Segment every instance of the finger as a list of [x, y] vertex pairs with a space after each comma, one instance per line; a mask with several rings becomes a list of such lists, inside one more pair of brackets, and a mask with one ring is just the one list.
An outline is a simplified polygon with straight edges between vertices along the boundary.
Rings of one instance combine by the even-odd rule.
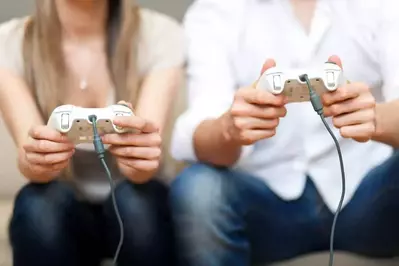
[[366, 141], [370, 140], [373, 135], [375, 131], [375, 125], [372, 121], [368, 123], [354, 125], [342, 127], [340, 129], [340, 133], [342, 137], [347, 138], [351, 138], [355, 139], [359, 141]]
[[337, 116], [365, 109], [370, 109], [375, 107], [376, 103], [374, 97], [370, 94], [367, 94], [363, 95], [358, 96], [360, 97], [350, 99], [324, 108], [324, 114], [327, 116]]
[[234, 119], [234, 125], [237, 129], [244, 130], [259, 130], [270, 129], [274, 129], [278, 126], [279, 122], [279, 119], [263, 119], [247, 117], [238, 117]]
[[47, 140], [55, 142], [65, 143], [70, 142], [68, 138], [64, 135], [57, 131], [47, 126], [35, 126], [30, 129], [28, 135], [35, 139]]
[[45, 165], [35, 164], [31, 165], [31, 170], [36, 173], [48, 173], [55, 176], [56, 175], [61, 171], [67, 167], [69, 165], [69, 161], [64, 161], [59, 163], [50, 165]]
[[130, 108], [131, 109], [133, 109], [133, 107], [131, 103], [129, 102], [124, 101], [120, 101], [116, 104], [123, 105], [124, 105]]
[[285, 107], [279, 107], [260, 105], [250, 104], [246, 102], [241, 101], [234, 104], [233, 105], [230, 111], [231, 115], [235, 116], [248, 117], [260, 118], [267, 119], [271, 119], [285, 117], [287, 111]]
[[357, 97], [364, 92], [368, 91], [368, 86], [362, 83], [350, 83], [338, 88], [336, 91], [325, 93], [322, 96], [322, 100], [324, 105], [327, 106]]
[[328, 62], [331, 62], [336, 64], [342, 69], [343, 69], [342, 62], [340, 58], [340, 57], [337, 56], [337, 55], [333, 55], [328, 58]]
[[129, 146], [150, 147], [160, 147], [162, 143], [162, 141], [161, 136], [157, 133], [149, 133], [133, 134], [127, 133], [125, 134], [108, 134], [103, 136], [102, 139], [104, 144], [117, 145]]
[[272, 130], [246, 130], [241, 132], [240, 135], [240, 139], [242, 144], [245, 145], [250, 145], [254, 143], [263, 139], [271, 138], [272, 137], [276, 134], [276, 130], [270, 129]]
[[158, 127], [153, 123], [149, 121], [139, 117], [135, 116], [120, 116], [114, 118], [113, 122], [116, 126], [120, 127], [125, 128], [135, 129], [146, 133], [158, 132]]
[[267, 70], [271, 68], [276, 66], [276, 64], [275, 60], [271, 59], [267, 59], [263, 65], [262, 67], [261, 74], [261, 75]]
[[148, 160], [158, 160], [161, 156], [161, 149], [157, 147], [143, 147], [123, 146], [110, 146], [109, 151], [114, 155], [120, 157], [128, 158], [132, 158]]
[[27, 161], [33, 164], [45, 165], [49, 165], [58, 164], [67, 161], [73, 156], [74, 152], [75, 151], [67, 151], [69, 152], [49, 153], [40, 153], [30, 152], [26, 153], [26, 157]]
[[68, 143], [63, 142], [61, 143], [45, 140], [41, 140], [33, 139], [22, 147], [26, 150], [26, 152], [48, 153], [55, 153], [67, 151], [71, 151], [75, 148], [73, 143], [67, 142]]
[[373, 109], [363, 109], [365, 110], [360, 110], [355, 112], [346, 114], [339, 116], [333, 118], [333, 123], [335, 127], [340, 128], [346, 126], [348, 126], [360, 124], [371, 122], [373, 122], [375, 118], [375, 110]]
[[265, 105], [271, 105], [280, 107], [284, 105], [286, 102], [286, 97], [282, 94], [278, 95], [274, 95], [271, 93], [265, 90], [257, 90], [250, 87], [246, 88], [245, 88], [238, 90], [235, 96], [235, 101], [240, 101], [244, 100], [244, 101], [252, 104]]
[[156, 170], [159, 166], [159, 161], [157, 160], [151, 160], [129, 159], [119, 158], [117, 162], [123, 166], [124, 166], [132, 168], [138, 171], [142, 171], [147, 172]]

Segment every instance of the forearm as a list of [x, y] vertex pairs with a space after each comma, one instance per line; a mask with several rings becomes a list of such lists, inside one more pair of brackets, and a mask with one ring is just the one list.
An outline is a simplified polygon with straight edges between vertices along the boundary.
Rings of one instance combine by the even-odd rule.
[[195, 152], [197, 157], [200, 161], [209, 163], [220, 166], [230, 166], [236, 163], [240, 156], [241, 152], [241, 146], [232, 142], [232, 141], [225, 137], [223, 130], [224, 126], [224, 117], [222, 116], [221, 118], [213, 120], [207, 120], [201, 123], [197, 128], [194, 134], [193, 140]]
[[373, 138], [373, 140], [381, 142], [391, 146], [395, 148], [399, 148], [399, 99], [388, 103], [377, 104], [376, 109], [376, 124], [377, 126], [375, 135]]

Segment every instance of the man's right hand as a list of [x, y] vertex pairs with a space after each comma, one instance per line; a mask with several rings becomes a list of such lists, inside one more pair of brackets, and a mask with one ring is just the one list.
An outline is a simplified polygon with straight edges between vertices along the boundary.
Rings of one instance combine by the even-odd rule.
[[[225, 137], [228, 141], [232, 141], [240, 145], [249, 145], [263, 139], [269, 138], [275, 135], [279, 120], [286, 115], [286, 109], [284, 105], [286, 104], [286, 99], [284, 95], [274, 95], [271, 93], [264, 90], [257, 90], [252, 86], [239, 89], [235, 94], [234, 101], [229, 111], [220, 118], [223, 126], [223, 132]], [[268, 69], [275, 66], [274, 60], [267, 60], [264, 65], [261, 74]]]
[[27, 141], [22, 147], [19, 152], [19, 162], [21, 167], [30, 172], [25, 175], [33, 176], [35, 180], [40, 181], [47, 182], [54, 178], [64, 169], [68, 166], [69, 161], [74, 153], [74, 144], [69, 141], [67, 137], [55, 130], [46, 126], [36, 126], [31, 128]]

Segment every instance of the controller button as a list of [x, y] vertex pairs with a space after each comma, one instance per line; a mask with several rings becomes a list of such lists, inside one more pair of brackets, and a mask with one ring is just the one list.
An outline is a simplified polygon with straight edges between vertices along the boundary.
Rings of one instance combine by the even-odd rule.
[[[122, 130], [124, 128], [117, 126], [114, 127], [118, 130]], [[116, 113], [115, 116], [123, 116], [123, 113]]]
[[274, 77], [273, 75], [273, 85], [276, 90], [280, 90], [282, 86], [281, 81], [281, 77], [279, 75], [275, 75]]
[[327, 72], [327, 83], [329, 87], [334, 87], [335, 85], [335, 77], [334, 72]]
[[117, 104], [123, 106], [124, 106], [130, 109], [129, 105], [121, 103]]
[[61, 115], [61, 128], [64, 129], [68, 129], [69, 127], [69, 114], [64, 114], [66, 113], [62, 114]]

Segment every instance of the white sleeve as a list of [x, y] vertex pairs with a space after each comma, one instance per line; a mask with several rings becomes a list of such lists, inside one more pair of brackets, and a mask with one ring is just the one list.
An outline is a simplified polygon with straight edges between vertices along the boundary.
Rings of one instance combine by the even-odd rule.
[[[193, 146], [193, 135], [198, 125], [205, 120], [217, 118], [228, 110], [233, 100], [237, 85], [236, 76], [234, 72], [233, 59], [238, 41], [241, 24], [241, 20], [245, 13], [244, 9], [247, 0], [198, 0], [189, 8], [184, 21], [184, 27], [187, 39], [187, 50], [188, 62], [187, 71], [188, 109], [177, 120], [172, 138], [171, 153], [176, 160], [191, 161], [198, 161]], [[240, 161], [251, 152], [252, 146], [246, 146], [241, 155]]]
[[399, 99], [399, 17], [398, 13], [399, 7], [399, 1], [395, 0], [381, 0], [380, 6], [381, 8], [379, 16], [380, 20], [376, 38], [378, 47], [378, 51], [380, 67], [383, 80], [383, 96], [385, 101], [389, 101]]

